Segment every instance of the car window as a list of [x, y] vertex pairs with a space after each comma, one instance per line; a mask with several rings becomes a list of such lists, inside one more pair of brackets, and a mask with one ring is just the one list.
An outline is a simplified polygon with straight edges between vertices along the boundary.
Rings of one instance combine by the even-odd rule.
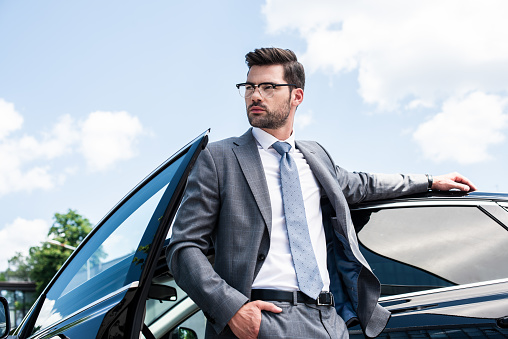
[[193, 315], [180, 325], [181, 328], [187, 328], [192, 330], [197, 334], [197, 338], [200, 339], [205, 339], [206, 319], [202, 311], [200, 310]]
[[363, 252], [382, 284], [383, 295], [403, 293], [444, 286], [477, 282], [508, 277], [508, 265], [499, 265], [499, 263], [508, 261], [508, 231], [476, 206], [436, 206], [432, 207], [414, 207], [351, 211]]
[[146, 302], [146, 309], [144, 322], [155, 337], [160, 338], [172, 338], [171, 334], [174, 329], [178, 327], [184, 327], [192, 330], [197, 334], [199, 339], [204, 338], [206, 319], [198, 307], [176, 283], [172, 280], [162, 283], [175, 288], [177, 296], [175, 301], [163, 300], [158, 300], [148, 299]]
[[175, 301], [148, 299], [146, 302], [146, 310], [144, 323], [148, 325], [149, 327], [162, 317], [164, 315], [176, 306], [183, 300], [187, 297], [186, 293], [172, 280], [164, 284], [175, 288], [177, 296]]
[[166, 208], [169, 197], [164, 193], [180, 164], [183, 158], [180, 157], [141, 188], [112, 214], [109, 218], [94, 231], [93, 235], [80, 250], [65, 269], [48, 292], [36, 322], [33, 333], [57, 321], [106, 296], [118, 293], [140, 278], [144, 261], [148, 253], [154, 232]]

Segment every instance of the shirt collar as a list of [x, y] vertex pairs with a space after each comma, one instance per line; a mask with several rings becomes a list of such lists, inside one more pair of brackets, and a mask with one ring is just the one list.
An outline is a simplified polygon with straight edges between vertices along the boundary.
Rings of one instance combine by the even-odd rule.
[[283, 141], [288, 143], [292, 146], [290, 152], [293, 152], [295, 148], [295, 142], [294, 131], [288, 139], [284, 140], [279, 140], [275, 137], [267, 132], [261, 129], [262, 128], [253, 127], [252, 129], [252, 133], [254, 137], [260, 145], [261, 145], [263, 149], [268, 151], [269, 148], [273, 148], [271, 145], [277, 141]]

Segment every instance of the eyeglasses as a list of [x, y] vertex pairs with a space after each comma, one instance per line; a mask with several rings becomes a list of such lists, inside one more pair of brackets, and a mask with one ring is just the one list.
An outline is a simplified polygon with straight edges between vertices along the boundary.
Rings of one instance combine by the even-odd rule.
[[271, 83], [265, 82], [267, 83], [261, 83], [257, 85], [250, 83], [242, 83], [236, 84], [236, 88], [237, 87], [241, 96], [245, 98], [250, 98], [254, 93], [257, 86], [261, 95], [261, 96], [265, 98], [269, 98], [273, 97], [276, 88], [282, 86], [292, 86], [299, 87], [295, 84], [277, 84]]

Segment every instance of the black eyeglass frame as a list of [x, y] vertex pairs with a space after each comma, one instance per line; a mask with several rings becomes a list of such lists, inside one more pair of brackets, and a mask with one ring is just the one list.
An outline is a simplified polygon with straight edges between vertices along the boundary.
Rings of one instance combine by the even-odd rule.
[[[240, 83], [235, 85], [239, 91], [240, 89], [240, 87], [248, 85], [253, 86], [254, 88], [253, 94], [251, 96], [253, 95], [255, 91], [256, 87], [259, 88], [263, 85], [269, 85], [273, 86], [274, 91], [277, 87], [290, 86], [294, 86], [298, 89], [298, 85], [294, 84], [277, 84], [269, 82], [265, 82], [257, 84], [257, 85], [252, 83], [246, 82], [248, 83]], [[249, 98], [250, 96], [249, 97], [246, 98]]]

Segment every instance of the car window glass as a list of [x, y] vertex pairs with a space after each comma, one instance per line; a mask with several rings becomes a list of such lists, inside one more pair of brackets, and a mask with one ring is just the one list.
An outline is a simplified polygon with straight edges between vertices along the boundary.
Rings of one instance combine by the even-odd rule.
[[[164, 186], [124, 221], [94, 252], [68, 284], [62, 293], [62, 296], [73, 290], [77, 287], [93, 278], [99, 274], [104, 273], [109, 270], [117, 272], [126, 273], [125, 266], [130, 266], [138, 244], [145, 230], [145, 227], [164, 191], [167, 186]], [[114, 279], [118, 282], [125, 278], [125, 275], [121, 276], [115, 273]], [[122, 284], [116, 287], [122, 287]]]
[[152, 299], [148, 299], [146, 302], [146, 310], [144, 323], [150, 326], [183, 300], [184, 300], [187, 295], [172, 279], [171, 281], [165, 284], [165, 285], [173, 287], [176, 289], [177, 297], [175, 301], [171, 301], [165, 300], [161, 301]]
[[200, 311], [196, 313], [193, 315], [180, 325], [180, 327], [185, 328], [187, 328], [193, 330], [197, 335], [198, 339], [205, 339], [206, 319], [202, 311], [200, 309]]
[[[174, 222], [177, 218], [175, 217], [173, 220], [171, 225], [166, 236], [166, 237], [165, 241], [166, 240], [170, 239], [172, 235], [172, 231], [174, 223]], [[177, 217], [178, 213], [178, 211], [176, 215]]]
[[353, 211], [352, 214], [360, 243], [364, 246], [364, 253], [371, 266], [383, 285], [395, 287], [410, 286], [403, 292], [449, 285], [470, 283], [508, 277], [508, 265], [499, 265], [499, 262], [508, 262], [508, 231], [475, 206], [437, 206], [432, 207], [398, 208], [379, 210], [369, 210]]
[[500, 207], [501, 205], [508, 213], [508, 202], [499, 202]]
[[180, 204], [177, 209], [177, 211], [175, 215], [175, 218], [173, 219], [165, 239], [168, 242], [172, 235], [173, 226], [176, 219], [177, 220], [178, 213], [182, 202], [180, 202]]
[[150, 239], [146, 240], [148, 234], [152, 235], [167, 205], [165, 191], [182, 160], [182, 156], [141, 188], [128, 200], [106, 221], [100, 227], [80, 250], [72, 260], [49, 291], [39, 314], [33, 332], [45, 327], [69, 315], [85, 306], [125, 287], [138, 280], [144, 266], [143, 262], [150, 247]]
[[176, 288], [177, 299], [173, 301], [147, 299], [146, 304], [145, 317], [144, 322], [155, 337], [160, 338], [171, 338], [171, 333], [176, 327], [181, 326], [191, 329], [198, 334], [198, 338], [204, 338], [206, 319], [198, 307], [176, 283], [172, 279], [162, 284]]
[[483, 210], [485, 213], [489, 214], [502, 226], [508, 230], [508, 214], [504, 209], [499, 207], [499, 205], [495, 204], [491, 205], [483, 205], [479, 208]]

